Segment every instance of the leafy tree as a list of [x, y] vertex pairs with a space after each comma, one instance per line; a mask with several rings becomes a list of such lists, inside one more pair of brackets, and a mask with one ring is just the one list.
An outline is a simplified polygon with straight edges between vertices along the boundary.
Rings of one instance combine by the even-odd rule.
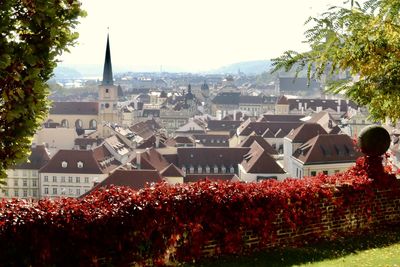
[[298, 62], [296, 70], [307, 69], [308, 78], [328, 78], [337, 73], [347, 71], [351, 74], [352, 79], [342, 80], [328, 83], [328, 91], [336, 93], [343, 92], [351, 99], [360, 104], [368, 107], [373, 120], [388, 120], [395, 121], [400, 118], [400, 0], [368, 0], [361, 4], [352, 1], [343, 7], [334, 6], [317, 18], [311, 16], [306, 23], [311, 26], [305, 33], [306, 41], [311, 47], [309, 52], [299, 53], [292, 51], [287, 51], [278, 58], [274, 59], [274, 71], [282, 68], [289, 70]]
[[86, 15], [81, 9], [79, 0], [0, 0], [0, 129], [0, 177], [5, 177], [5, 170], [11, 166], [26, 158], [29, 153], [32, 138], [36, 130], [46, 116], [49, 104], [47, 99], [48, 89], [46, 82], [51, 76], [57, 62], [57, 57], [70, 46], [74, 44], [78, 36], [74, 30], [78, 22], [78, 17]]

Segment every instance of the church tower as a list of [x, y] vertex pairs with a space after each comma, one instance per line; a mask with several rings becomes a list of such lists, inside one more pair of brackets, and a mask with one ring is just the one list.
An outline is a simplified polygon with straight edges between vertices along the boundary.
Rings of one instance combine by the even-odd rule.
[[115, 123], [119, 124], [118, 107], [117, 109], [118, 97], [118, 87], [114, 85], [112, 68], [110, 46], [109, 41], [109, 37], [107, 34], [107, 40], [105, 58], [103, 72], [103, 79], [101, 85], [99, 85], [98, 99], [99, 109], [99, 119], [102, 126], [106, 123]]

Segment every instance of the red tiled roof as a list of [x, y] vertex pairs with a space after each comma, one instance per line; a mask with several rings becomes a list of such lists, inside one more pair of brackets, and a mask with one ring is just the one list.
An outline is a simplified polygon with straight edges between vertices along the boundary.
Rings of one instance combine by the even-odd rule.
[[352, 140], [349, 136], [342, 134], [333, 134], [329, 135], [328, 134], [324, 135], [319, 135], [313, 138], [306, 143], [301, 146], [294, 152], [293, 156], [305, 164], [320, 164], [327, 163], [350, 162], [355, 162], [358, 157], [361, 156], [361, 153], [355, 150], [354, 145]]
[[243, 160], [241, 164], [247, 173], [269, 173], [267, 174], [277, 173], [281, 174], [285, 172], [267, 152], [263, 150], [263, 148], [255, 141], [251, 146], [250, 151], [245, 155]]
[[241, 136], [248, 136], [254, 132], [257, 135], [263, 135], [266, 131], [268, 129], [273, 133], [275, 138], [278, 138], [286, 136], [290, 131], [300, 126], [304, 122], [251, 122], [246, 125], [246, 126], [242, 128], [239, 134]]
[[182, 170], [177, 167], [173, 164], [168, 165], [166, 168], [161, 171], [160, 172], [161, 175], [165, 177], [183, 177], [185, 176]]
[[[170, 163], [155, 149], [153, 148], [149, 148], [151, 149], [148, 149], [144, 152], [140, 153], [141, 162], [140, 167], [142, 169], [155, 169], [158, 171], [160, 171], [167, 167]], [[131, 163], [136, 164], [137, 158], [135, 158], [135, 159], [131, 161]]]
[[98, 115], [98, 103], [96, 102], [53, 102], [51, 107], [49, 111], [50, 114], [57, 114], [68, 115], [72, 114], [87, 115]]
[[277, 103], [277, 104], [284, 105], [289, 105], [288, 99], [283, 95], [282, 95], [278, 98]]
[[261, 136], [256, 135], [253, 135], [249, 136], [241, 142], [238, 146], [241, 147], [251, 147], [251, 145], [255, 142], [256, 142], [262, 147], [264, 151], [271, 155], [276, 155], [279, 153]]
[[327, 134], [327, 133], [321, 125], [317, 123], [304, 123], [289, 133], [286, 137], [291, 140], [292, 140], [293, 143], [304, 143], [316, 136], [322, 134]]
[[[92, 150], [59, 150], [50, 160], [44, 167], [39, 170], [43, 173], [66, 173], [89, 174], [101, 174], [103, 173], [102, 169], [96, 160], [94, 154]], [[83, 162], [83, 168], [78, 168], [78, 162]], [[67, 167], [63, 168], [61, 162], [67, 162]]]
[[104, 180], [100, 183], [95, 186], [91, 191], [97, 190], [99, 188], [104, 187], [109, 185], [122, 186], [127, 186], [137, 190], [141, 189], [145, 187], [147, 183], [155, 183], [163, 181], [158, 171], [152, 170], [117, 170], [114, 172]]

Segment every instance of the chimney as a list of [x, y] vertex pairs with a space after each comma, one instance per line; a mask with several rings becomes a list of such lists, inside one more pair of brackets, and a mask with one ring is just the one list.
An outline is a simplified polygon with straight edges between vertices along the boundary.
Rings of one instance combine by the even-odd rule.
[[341, 106], [341, 99], [339, 97], [338, 101], [338, 105]]
[[233, 115], [233, 120], [236, 121], [236, 110], [234, 110]]
[[307, 110], [307, 102], [305, 102], [304, 105], [304, 110]]
[[132, 170], [132, 165], [129, 161], [126, 165], [127, 170]]
[[340, 113], [341, 109], [341, 106], [339, 104], [337, 107], [337, 113]]
[[155, 147], [158, 148], [159, 148], [160, 140], [160, 135], [157, 133], [155, 136], [156, 140], [155, 143]]
[[302, 105], [302, 103], [300, 101], [298, 104], [298, 109], [300, 112]]
[[141, 152], [136, 152], [136, 161], [137, 169], [141, 169]]

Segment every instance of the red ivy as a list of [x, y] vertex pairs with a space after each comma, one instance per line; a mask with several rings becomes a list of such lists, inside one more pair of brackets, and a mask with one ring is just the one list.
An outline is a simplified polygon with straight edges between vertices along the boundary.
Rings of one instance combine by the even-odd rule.
[[[172, 186], [163, 183], [137, 191], [122, 187], [110, 187], [101, 189], [81, 199], [64, 198], [53, 200], [43, 200], [32, 203], [17, 199], [0, 201], [0, 262], [7, 262], [9, 266], [42, 266], [46, 265], [67, 266], [97, 266], [105, 264], [126, 266], [132, 263], [163, 265], [168, 254], [172, 260], [191, 261], [201, 258], [204, 246], [213, 240], [216, 254], [239, 254], [247, 252], [243, 232], [250, 231], [260, 238], [260, 243], [252, 249], [258, 249], [274, 244], [290, 242], [290, 239], [281, 239], [280, 230], [295, 233], [311, 226], [316, 226], [313, 235], [303, 236], [302, 242], [324, 235], [323, 217], [327, 214], [326, 207], [333, 207], [333, 219], [341, 220], [347, 217], [349, 211], [361, 218], [372, 221], [372, 216], [378, 216], [382, 208], [375, 203], [376, 193], [383, 189], [391, 189], [392, 196], [398, 195], [399, 184], [393, 175], [387, 173], [368, 158], [360, 158], [354, 167], [345, 172], [330, 176], [321, 174], [315, 177], [307, 177], [303, 179], [287, 179], [282, 182], [271, 180], [255, 183], [212, 182], [208, 181]], [[337, 235], [341, 231], [331, 233]]]

